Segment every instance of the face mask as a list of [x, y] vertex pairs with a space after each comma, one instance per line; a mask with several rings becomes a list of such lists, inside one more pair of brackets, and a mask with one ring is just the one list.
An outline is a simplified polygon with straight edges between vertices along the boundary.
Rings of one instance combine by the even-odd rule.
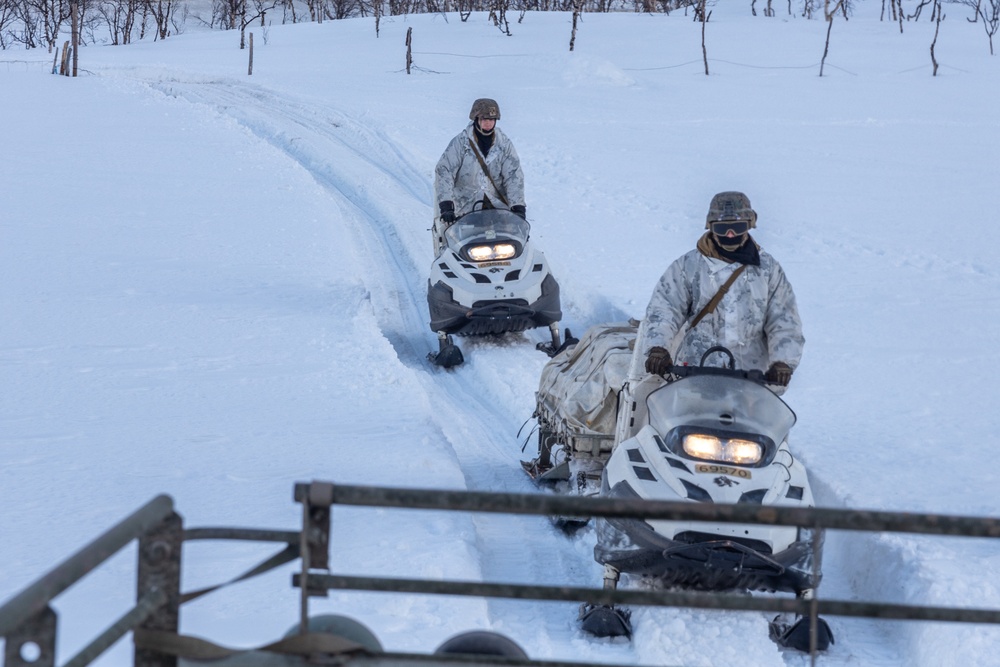
[[717, 243], [723, 250], [730, 251], [734, 251], [740, 248], [745, 242], [748, 234], [744, 233], [731, 238], [714, 234], [713, 235]]

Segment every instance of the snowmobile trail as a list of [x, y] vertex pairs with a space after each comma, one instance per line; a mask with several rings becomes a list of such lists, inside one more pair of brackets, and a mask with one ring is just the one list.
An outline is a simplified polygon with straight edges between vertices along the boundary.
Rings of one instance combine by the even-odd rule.
[[[474, 371], [495, 361], [508, 370], [508, 386], [531, 387], [525, 395], [530, 401], [544, 357], [531, 342], [514, 348], [479, 345], [469, 365], [447, 373], [431, 365], [425, 358], [436, 342], [426, 323], [426, 267], [415, 258], [414, 247], [430, 246], [425, 223], [430, 206], [429, 175], [422, 175], [380, 134], [335, 111], [314, 109], [256, 88], [227, 82], [195, 83], [153, 82], [151, 87], [167, 95], [207, 106], [220, 114], [233, 119], [308, 171], [338, 202], [367, 263], [364, 279], [379, 326], [403, 363], [413, 371], [424, 390], [431, 413], [455, 453], [470, 489], [528, 493], [534, 490], [520, 469], [514, 435], [530, 412], [505, 411], [505, 402], [486, 393]], [[473, 519], [483, 581], [549, 584], [566, 574], [577, 574], [568, 585], [591, 585], [599, 571], [586, 549], [566, 540], [544, 518], [477, 514]], [[487, 607], [495, 629], [515, 638], [538, 657], [578, 655], [574, 644], [591, 646], [575, 627], [576, 605], [561, 602], [541, 619], [537, 608], [520, 602], [490, 600]], [[635, 657], [626, 643], [588, 650], [606, 661], [634, 661]], [[365, 164], [364, 173], [342, 173], [336, 164]]]
[[[546, 361], [528, 334], [510, 337], [514, 343], [465, 342], [467, 364], [447, 372], [432, 366], [425, 357], [437, 344], [427, 325], [425, 284], [430, 255], [429, 222], [431, 207], [430, 165], [417, 165], [380, 130], [342, 112], [296, 100], [250, 85], [227, 81], [156, 81], [147, 84], [164, 95], [204, 106], [242, 126], [310, 174], [334, 199], [358, 247], [355, 251], [365, 267], [363, 280], [377, 323], [405, 368], [416, 378], [426, 398], [429, 415], [454, 452], [469, 489], [524, 493], [536, 492], [517, 462], [521, 456], [515, 434], [531, 412], [540, 371]], [[810, 664], [807, 656], [780, 652], [767, 637], [767, 617], [758, 614], [636, 608], [633, 615], [634, 641], [591, 639], [577, 629], [575, 604], [490, 600], [487, 607], [492, 628], [517, 640], [532, 657], [656, 665], [699, 664], [738, 664], [746, 654], [774, 656], [766, 664], [800, 666]], [[483, 581], [599, 587], [602, 569], [593, 561], [594, 536], [590, 527], [568, 538], [543, 518], [485, 514], [473, 516], [476, 546]], [[827, 665], [900, 665], [900, 644], [871, 623], [831, 619], [838, 643], [820, 660]], [[852, 596], [850, 572], [829, 558], [823, 595]], [[352, 165], [350, 173], [338, 165]]]

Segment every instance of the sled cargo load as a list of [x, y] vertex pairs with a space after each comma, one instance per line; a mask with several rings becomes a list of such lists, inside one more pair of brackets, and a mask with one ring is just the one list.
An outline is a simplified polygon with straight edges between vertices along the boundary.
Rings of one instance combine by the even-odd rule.
[[550, 360], [543, 369], [536, 398], [535, 416], [538, 423], [541, 458], [555, 447], [566, 449], [572, 458], [590, 457], [603, 461], [609, 456], [614, 444], [619, 393], [627, 378], [639, 323], [636, 319], [627, 322], [596, 325], [588, 330], [579, 341]]

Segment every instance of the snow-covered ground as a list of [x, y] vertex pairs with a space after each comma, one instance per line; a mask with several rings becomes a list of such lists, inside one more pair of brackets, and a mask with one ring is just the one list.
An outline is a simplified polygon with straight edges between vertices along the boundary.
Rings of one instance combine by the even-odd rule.
[[[983, 28], [950, 3], [937, 41], [938, 77], [930, 75], [934, 24], [879, 22], [879, 3], [868, 0], [848, 22], [835, 22], [824, 77], [818, 76], [827, 24], [785, 15], [751, 17], [748, 2], [716, 6], [706, 32], [710, 77], [703, 73], [700, 26], [683, 15], [585, 15], [571, 53], [569, 14], [529, 14], [505, 36], [482, 15], [383, 18], [377, 38], [372, 18], [257, 29], [252, 77], [235, 32], [191, 32], [154, 43], [82, 49], [79, 79], [50, 76], [51, 54], [0, 51], [0, 313], [0, 602], [156, 494], [170, 493], [187, 526], [232, 525], [295, 529], [300, 521], [292, 484], [317, 478], [347, 483], [533, 492], [518, 463], [544, 357], [533, 346], [547, 336], [538, 330], [497, 343], [461, 341], [468, 362], [450, 373], [430, 367], [425, 288], [431, 256], [432, 168], [448, 140], [463, 127], [473, 98], [495, 97], [526, 174], [528, 217], [562, 287], [565, 324], [579, 334], [592, 324], [641, 316], [659, 273], [699, 238], [710, 197], [719, 190], [744, 190], [761, 217], [754, 237], [782, 263], [796, 291], [807, 338], [804, 360], [784, 398], [800, 416], [791, 447], [809, 467], [820, 505], [994, 516], [999, 498], [990, 453], [1000, 430], [994, 377], [1000, 357], [1000, 277], [992, 244], [1000, 161], [1000, 59], [990, 56]], [[576, 628], [574, 604], [336, 593], [312, 606], [361, 619], [392, 650], [428, 652], [456, 632], [484, 627], [511, 636], [534, 658], [657, 665], [805, 665], [807, 657], [780, 653], [767, 637], [765, 614], [636, 609], [633, 642], [590, 640]], [[337, 508], [332, 566], [339, 573], [599, 586], [592, 531], [565, 538], [541, 518]], [[831, 533], [825, 554], [824, 597], [1000, 608], [1000, 550], [986, 540]], [[825, 665], [1000, 665], [1000, 632], [995, 627], [831, 619], [837, 642], [822, 660]], [[236, 647], [276, 640], [296, 620], [297, 594], [285, 570], [191, 602], [182, 609], [182, 629]], [[134, 550], [128, 550], [59, 599], [61, 663], [131, 604]], [[268, 554], [272, 547], [211, 542], [186, 546], [185, 590], [226, 580]], [[127, 664], [130, 645], [120, 641], [101, 664]], [[406, 75], [404, 41], [411, 27], [415, 68]]]

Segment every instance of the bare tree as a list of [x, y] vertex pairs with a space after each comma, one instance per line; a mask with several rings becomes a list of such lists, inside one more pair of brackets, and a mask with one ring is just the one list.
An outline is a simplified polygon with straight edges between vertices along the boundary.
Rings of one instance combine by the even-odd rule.
[[99, 0], [96, 6], [95, 11], [107, 27], [112, 45], [130, 44], [141, 6], [141, 0]]
[[707, 57], [707, 52], [705, 40], [706, 25], [708, 20], [708, 13], [706, 7], [707, 0], [701, 0], [701, 1], [695, 16], [700, 19], [701, 25], [701, 43], [703, 55], [705, 74], [707, 77], [709, 74], [709, 69]]
[[959, 0], [959, 4], [971, 7], [974, 11], [974, 18], [969, 22], [977, 22], [982, 19], [985, 31], [989, 41], [990, 54], [994, 55], [993, 37], [997, 32], [1000, 25], [1000, 0]]
[[574, 3], [574, 7], [572, 17], [572, 24], [571, 37], [569, 45], [569, 50], [572, 52], [575, 46], [575, 41], [578, 22], [582, 11], [583, 4], [583, 0], [577, 0]]
[[27, 48], [35, 48], [38, 44], [38, 40], [45, 44], [50, 54], [56, 46], [62, 28], [70, 18], [70, 9], [68, 0], [21, 0], [19, 17], [23, 23], [22, 41]]
[[335, 19], [343, 19], [351, 17], [360, 12], [361, 8], [361, 3], [357, 0], [331, 0], [328, 4], [327, 14], [328, 18]]
[[829, 49], [830, 38], [834, 17], [839, 9], [840, 11], [845, 0], [838, 0], [837, 4], [831, 9], [830, 6], [830, 0], [824, 0], [824, 13], [828, 26], [824, 50], [821, 62], [821, 66], [819, 76], [822, 77], [825, 64]]
[[512, 34], [509, 27], [509, 22], [507, 18], [507, 11], [511, 0], [490, 0], [489, 11], [489, 18], [494, 24], [497, 27], [508, 36]]
[[40, 39], [38, 33], [40, 29], [40, 23], [35, 20], [28, 7], [23, 4], [15, 4], [14, 8], [15, 16], [13, 22], [19, 29], [10, 31], [10, 37], [13, 43], [20, 43], [26, 48], [35, 48], [39, 45]]
[[170, 34], [169, 28], [171, 19], [175, 8], [176, 0], [145, 0], [145, 9], [151, 14], [156, 25], [156, 38], [163, 40]]
[[[920, 0], [918, 4], [915, 8], [913, 13], [907, 16], [907, 20], [919, 20], [919, 17], [924, 7], [930, 5], [937, 6], [936, 0]], [[932, 21], [933, 19], [934, 13], [932, 12]]]
[[938, 63], [935, 54], [935, 47], [941, 22], [943, 18], [941, 11], [939, 0], [934, 0], [934, 5], [932, 14], [937, 16], [935, 28], [935, 32], [933, 40], [930, 46], [930, 53], [933, 66], [933, 76], [936, 76], [938, 69]]
[[0, 49], [6, 49], [9, 38], [8, 31], [10, 27], [14, 25], [14, 20], [16, 16], [14, 2], [14, 0], [0, 0]]
[[246, 28], [259, 19], [264, 26], [265, 13], [275, 8], [280, 0], [214, 0], [213, 15], [213, 25], [217, 22], [224, 29], [240, 28], [240, 50], [246, 49]]
[[72, 76], [77, 78], [78, 72], [78, 52], [80, 44], [79, 33], [79, 6], [77, 0], [71, 0], [70, 15], [71, 13], [71, 32], [72, 54]]
[[212, 11], [212, 15], [210, 25], [214, 29], [217, 25], [220, 29], [227, 30], [234, 28], [238, 23], [238, 18], [240, 15], [240, 6], [243, 0], [213, 0]]

